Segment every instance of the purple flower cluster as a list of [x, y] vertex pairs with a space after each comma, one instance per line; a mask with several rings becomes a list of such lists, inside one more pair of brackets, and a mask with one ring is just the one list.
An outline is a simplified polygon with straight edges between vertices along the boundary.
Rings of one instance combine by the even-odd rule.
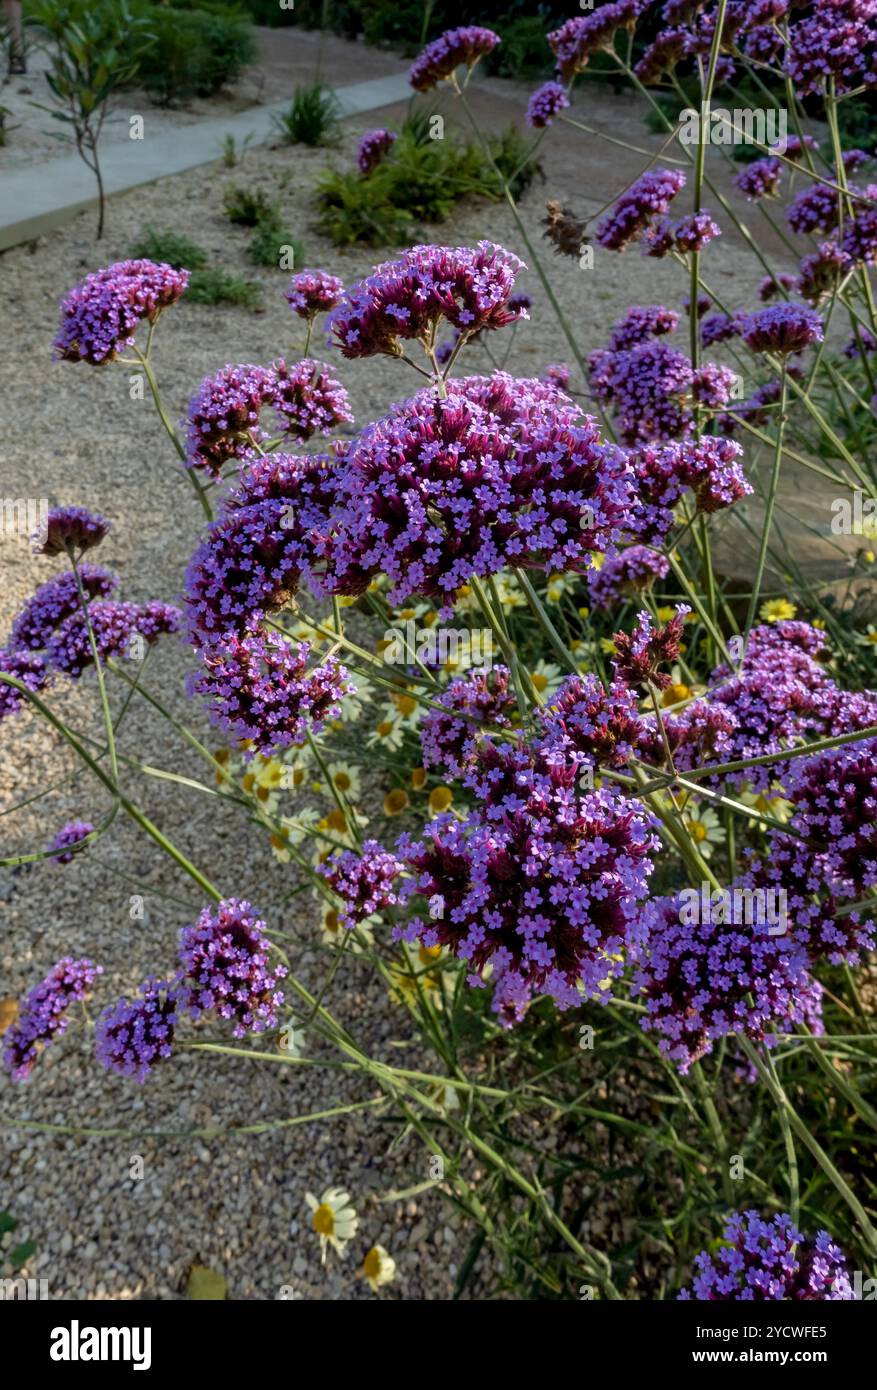
[[636, 749], [645, 731], [645, 725], [638, 712], [638, 702], [635, 693], [622, 681], [614, 680], [607, 690], [596, 675], [569, 676], [549, 703], [537, 710], [539, 732], [536, 747], [561, 754], [574, 762], [584, 761], [588, 765], [619, 767], [625, 764]]
[[133, 344], [137, 326], [144, 319], [155, 322], [161, 310], [177, 302], [188, 285], [189, 272], [147, 260], [132, 260], [117, 263], [89, 275], [64, 298], [61, 307], [61, 322], [54, 346], [56, 358], [99, 364], [110, 361], [125, 347]]
[[259, 427], [261, 412], [270, 395], [271, 377], [267, 369], [254, 365], [227, 366], [214, 376], [204, 379], [188, 407], [186, 449], [188, 466], [218, 476], [224, 463], [231, 458], [244, 458], [255, 450], [253, 445], [266, 437]]
[[614, 37], [618, 29], [624, 27], [632, 31], [639, 15], [645, 7], [646, 0], [617, 0], [617, 3], [605, 3], [591, 15], [568, 19], [559, 29], [549, 33], [546, 37], [555, 57], [558, 76], [566, 83], [585, 69], [591, 57], [600, 50], [611, 51]]
[[796, 284], [796, 277], [788, 273], [781, 272], [776, 275], [768, 275], [762, 278], [759, 287], [759, 299], [763, 302], [767, 303], [783, 291], [791, 290]]
[[498, 372], [493, 377], [450, 380], [447, 400], [426, 389], [368, 428], [352, 449], [339, 488], [338, 528], [329, 550], [325, 584], [333, 593], [361, 593], [373, 576], [382, 573], [390, 578], [392, 603], [418, 593], [448, 601], [473, 574], [486, 577], [511, 564], [583, 573], [594, 550], [609, 550], [631, 515], [633, 496], [624, 453], [602, 440], [593, 422], [554, 387], [537, 380], [517, 380]]
[[700, 324], [700, 335], [703, 346], [707, 347], [730, 340], [739, 335], [740, 325], [738, 315], [731, 316], [720, 312], [703, 318]]
[[276, 986], [287, 970], [283, 965], [271, 966], [265, 925], [248, 901], [229, 899], [202, 911], [196, 923], [181, 930], [179, 945], [180, 974], [176, 982], [180, 1004], [194, 1019], [208, 1010], [234, 1022], [233, 1035], [239, 1038], [250, 1032], [259, 1033], [275, 1026], [284, 995]]
[[782, 165], [779, 159], [770, 156], [753, 161], [735, 178], [736, 185], [750, 201], [756, 201], [766, 197], [773, 197], [778, 195]]
[[559, 82], [549, 81], [536, 90], [529, 99], [526, 114], [527, 123], [533, 128], [542, 129], [550, 126], [560, 111], [569, 108], [570, 102], [565, 89]]
[[409, 71], [409, 82], [416, 91], [425, 92], [435, 89], [440, 81], [454, 79], [458, 66], [465, 65], [470, 72], [480, 59], [490, 53], [500, 42], [498, 35], [485, 27], [472, 25], [446, 31], [430, 44], [420, 53]]
[[18, 1018], [3, 1035], [5, 1067], [15, 1081], [28, 1081], [32, 1072], [40, 1050], [65, 1032], [68, 1025], [67, 1010], [76, 1002], [86, 997], [102, 969], [86, 959], [78, 960], [67, 957], [58, 962], [44, 979], [24, 1000]]
[[811, 305], [818, 303], [837, 289], [844, 278], [853, 268], [853, 261], [848, 254], [835, 243], [829, 241], [821, 244], [817, 251], [802, 259], [796, 285], [797, 293]]
[[772, 1044], [777, 1033], [789, 1031], [796, 1024], [807, 1023], [813, 1031], [820, 1031], [821, 986], [808, 974], [808, 961], [803, 948], [788, 935], [772, 935], [756, 921], [737, 923], [724, 919], [733, 915], [734, 894], [743, 890], [738, 882], [727, 891], [732, 911], [713, 900], [706, 914], [697, 903], [673, 896], [651, 900], [645, 907], [646, 942], [637, 960], [633, 992], [647, 1007], [641, 1027], [658, 1035], [658, 1048], [684, 1072], [711, 1050], [718, 1039], [742, 1032], [754, 1042]]
[[[29, 690], [36, 693], [44, 687], [49, 677], [49, 670], [44, 660], [33, 652], [12, 647], [0, 650], [0, 672], [10, 676], [21, 682]], [[18, 712], [26, 698], [19, 690], [4, 681], [0, 681], [0, 719]]]
[[809, 346], [823, 339], [824, 333], [822, 319], [812, 309], [791, 303], [780, 303], [758, 311], [744, 318], [741, 330], [742, 336], [748, 347], [755, 352], [770, 352], [782, 356], [802, 352]]
[[269, 754], [303, 741], [309, 728], [319, 733], [326, 719], [339, 717], [341, 699], [355, 690], [344, 667], [330, 658], [308, 670], [311, 648], [304, 642], [294, 645], [279, 632], [263, 634], [253, 631], [241, 637], [233, 636], [201, 652], [202, 669], [190, 679], [190, 691], [207, 699], [210, 718], [236, 739], [248, 741], [252, 751]]
[[632, 452], [630, 458], [636, 480], [638, 497], [636, 518], [631, 528], [632, 533], [644, 541], [664, 538], [673, 524], [673, 510], [687, 488], [693, 492], [697, 512], [711, 513], [728, 507], [752, 492], [740, 462], [742, 451], [739, 445], [718, 436], [704, 435], [697, 439], [675, 441], [662, 445], [645, 445]]
[[485, 803], [462, 822], [444, 814], [430, 823], [420, 843], [403, 835], [396, 848], [414, 876], [404, 890], [429, 902], [429, 919], [416, 917], [395, 934], [431, 947], [441, 945], [469, 964], [469, 984], [482, 986], [485, 967], [492, 966], [493, 1008], [506, 1027], [521, 1019], [535, 996], [547, 993], [561, 1009], [579, 1005], [583, 996], [606, 997], [609, 979], [621, 974], [620, 952], [642, 940], [641, 910], [656, 844], [649, 819], [639, 804], [605, 788], [579, 796], [575, 788], [576, 767], [560, 756], [535, 766], [526, 755], [486, 745], [467, 781]]
[[644, 232], [654, 218], [664, 215], [672, 201], [685, 185], [685, 176], [679, 170], [655, 169], [642, 174], [619, 199], [608, 216], [596, 229], [596, 239], [607, 250], [621, 251]]
[[874, 84], [877, 53], [877, 17], [872, 0], [815, 0], [811, 13], [789, 27], [789, 41], [785, 58], [785, 70], [791, 78], [800, 97], [823, 90], [827, 79], [833, 78], [838, 95], [850, 91], [863, 83]]
[[601, 567], [588, 572], [587, 581], [591, 599], [596, 608], [608, 609], [632, 595], [640, 594], [652, 586], [656, 579], [664, 579], [669, 571], [669, 560], [658, 551], [646, 545], [634, 545], [628, 547], [614, 556], [607, 557]]
[[786, 216], [790, 226], [794, 232], [803, 235], [816, 232], [830, 232], [837, 226], [839, 220], [841, 195], [826, 184], [815, 183], [799, 192], [786, 210]]
[[706, 209], [697, 213], [687, 215], [674, 223], [664, 217], [648, 227], [643, 234], [643, 253], [654, 258], [661, 258], [674, 251], [680, 255], [699, 252], [710, 242], [721, 235], [721, 229]]
[[638, 755], [645, 761], [663, 765], [669, 747], [675, 769], [683, 772], [715, 759], [724, 760], [732, 757], [732, 736], [737, 726], [736, 718], [730, 710], [720, 705], [716, 706], [703, 699], [691, 701], [678, 711], [670, 709], [663, 712], [660, 728], [655, 714], [644, 715], [645, 732], [638, 749]]
[[50, 847], [52, 856], [58, 864], [66, 864], [71, 862], [78, 848], [86, 838], [94, 832], [95, 826], [89, 822], [81, 821], [74, 821], [66, 824], [58, 831]]
[[395, 884], [404, 867], [403, 863], [374, 840], [365, 840], [359, 853], [348, 850], [334, 853], [318, 870], [344, 904], [339, 913], [339, 922], [343, 927], [352, 928], [371, 916], [398, 902]]
[[45, 542], [37, 548], [47, 556], [72, 553], [77, 556], [100, 544], [110, 529], [110, 523], [100, 515], [91, 513], [80, 507], [50, 509], [47, 517]]
[[607, 350], [613, 353], [626, 351], [654, 338], [667, 334], [675, 330], [679, 322], [679, 314], [661, 305], [640, 306], [634, 305], [629, 308], [622, 317], [613, 324], [607, 344]]
[[[88, 615], [99, 657], [102, 661], [114, 655], [128, 654], [133, 636], [138, 633], [150, 644], [163, 634], [178, 631], [181, 616], [179, 610], [172, 606], [155, 602], [143, 607], [133, 603], [108, 600], [95, 600], [88, 605]], [[94, 660], [84, 613], [80, 608], [60, 623], [48, 640], [46, 651], [48, 663], [76, 680]]]
[[400, 340], [433, 341], [438, 321], [443, 318], [469, 337], [486, 329], [500, 328], [529, 316], [524, 309], [513, 309], [509, 303], [518, 273], [525, 268], [517, 256], [488, 241], [481, 241], [476, 248], [416, 245], [398, 259], [378, 265], [370, 276], [348, 289], [327, 323], [345, 357], [354, 358], [378, 354], [401, 355]]
[[306, 320], [310, 320], [320, 313], [330, 311], [338, 304], [344, 289], [343, 282], [338, 278], [322, 270], [305, 270], [293, 276], [285, 296], [295, 314]]
[[352, 422], [353, 416], [350, 410], [347, 392], [331, 374], [326, 364], [310, 359], [303, 359], [290, 368], [282, 359], [272, 363], [271, 404], [282, 422], [284, 435], [303, 441], [318, 433], [327, 435], [340, 424]]
[[677, 605], [675, 614], [664, 627], [655, 630], [650, 614], [644, 610], [639, 613], [635, 627], [631, 634], [620, 632], [615, 635], [614, 642], [616, 653], [614, 665], [616, 677], [631, 688], [645, 688], [651, 685], [663, 690], [671, 684], [670, 677], [659, 668], [666, 664], [672, 664], [679, 655], [680, 643], [685, 617], [692, 610], [686, 605]]
[[366, 178], [384, 160], [398, 137], [397, 133], [384, 128], [378, 128], [363, 135], [359, 143], [357, 151], [357, 165], [361, 174]]
[[675, 439], [693, 432], [695, 420], [692, 404], [697, 401], [712, 409], [720, 408], [730, 401], [736, 378], [730, 369], [709, 363], [693, 370], [690, 359], [670, 344], [653, 340], [641, 342], [628, 350], [614, 352], [608, 349], [596, 350], [589, 357], [590, 382], [595, 394], [604, 404], [613, 408], [621, 435], [626, 444]]
[[764, 1221], [754, 1209], [731, 1215], [723, 1232], [724, 1243], [717, 1251], [703, 1251], [695, 1259], [696, 1272], [691, 1288], [680, 1291], [679, 1299], [703, 1301], [854, 1301], [856, 1296], [850, 1282], [845, 1255], [825, 1230], [818, 1231], [814, 1238], [805, 1238], [787, 1214], [782, 1213]]
[[[857, 209], [854, 216], [845, 229], [842, 243], [843, 251], [854, 261], [873, 266], [877, 263], [877, 206], [871, 205]], [[877, 204], [877, 185], [868, 185], [864, 193], [872, 204]]]
[[488, 670], [472, 670], [452, 681], [435, 702], [441, 708], [431, 708], [425, 715], [420, 726], [420, 736], [425, 766], [439, 769], [449, 778], [460, 778], [470, 765], [483, 738], [485, 726], [508, 728], [516, 706], [514, 697], [509, 688], [509, 673], [506, 667], [497, 665]]
[[[70, 569], [41, 585], [20, 611], [13, 623], [10, 639], [12, 646], [37, 651], [45, 649], [55, 629], [67, 618], [79, 610], [80, 603], [75, 574]], [[117, 576], [99, 566], [84, 564], [79, 567], [79, 578], [87, 600], [98, 597], [106, 598], [117, 589], [119, 581]]]
[[807, 838], [801, 848], [787, 846], [794, 875], [806, 864], [811, 866], [811, 875], [839, 896], [857, 899], [869, 895], [877, 881], [877, 740], [866, 740], [829, 749], [806, 758], [793, 760], [784, 779], [785, 793], [795, 807], [790, 829]]
[[95, 1048], [97, 1058], [105, 1068], [142, 1084], [158, 1063], [172, 1055], [176, 1024], [178, 1020], [178, 997], [174, 984], [149, 978], [144, 982], [134, 1000], [123, 998], [105, 1009], [96, 1023]]

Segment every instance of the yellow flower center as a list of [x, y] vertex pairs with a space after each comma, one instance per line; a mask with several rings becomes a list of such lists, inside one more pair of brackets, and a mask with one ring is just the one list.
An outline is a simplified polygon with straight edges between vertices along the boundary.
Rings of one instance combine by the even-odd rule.
[[417, 790], [424, 788], [426, 778], [426, 772], [424, 768], [416, 768], [412, 770], [411, 777], [412, 787]]
[[703, 842], [707, 837], [707, 830], [703, 823], [698, 821], [688, 821], [687, 825], [690, 833], [695, 842]]
[[547, 688], [548, 680], [544, 674], [539, 672], [531, 673], [531, 678], [534, 688], [541, 693]]
[[414, 713], [417, 707], [417, 702], [411, 695], [403, 695], [394, 698], [397, 707], [403, 716], [407, 717]]
[[389, 721], [382, 721], [377, 727], [377, 733], [382, 737], [387, 737], [392, 732], [394, 725]]
[[381, 1271], [381, 1258], [377, 1247], [372, 1247], [365, 1258], [363, 1268], [366, 1278], [371, 1279], [377, 1279]]
[[384, 813], [388, 816], [398, 815], [409, 805], [409, 798], [406, 792], [400, 788], [396, 788], [391, 791], [385, 796], [383, 805]]
[[333, 1209], [328, 1204], [322, 1203], [313, 1214], [313, 1229], [320, 1235], [326, 1237], [333, 1236], [335, 1229], [335, 1215]]
[[436, 812], [442, 812], [448, 809], [452, 803], [453, 799], [453, 794], [450, 788], [443, 786], [439, 786], [432, 790], [429, 797], [429, 803], [430, 809]]
[[328, 828], [337, 832], [344, 833], [347, 827], [346, 818], [340, 809], [334, 808], [326, 818]]
[[333, 779], [335, 787], [340, 791], [345, 793], [349, 791], [352, 784], [349, 776], [345, 771], [340, 771], [335, 774]]

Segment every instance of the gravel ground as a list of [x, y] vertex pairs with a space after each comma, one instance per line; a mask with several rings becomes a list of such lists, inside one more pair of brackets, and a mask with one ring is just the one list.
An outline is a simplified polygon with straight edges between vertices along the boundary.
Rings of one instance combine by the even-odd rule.
[[[40, 1132], [24, 1124], [147, 1131], [231, 1130], [370, 1099], [369, 1083], [339, 1072], [253, 1064], [218, 1054], [183, 1052], [143, 1089], [107, 1076], [92, 1060], [85, 1031], [78, 1027], [46, 1054], [27, 1089], [1, 1081], [0, 1193], [19, 1223], [14, 1239], [38, 1244], [24, 1272], [47, 1278], [53, 1298], [175, 1298], [193, 1262], [221, 1270], [234, 1298], [277, 1298], [284, 1286], [305, 1297], [344, 1299], [372, 1296], [354, 1271], [371, 1243], [381, 1242], [397, 1257], [400, 1275], [385, 1298], [447, 1298], [468, 1241], [436, 1192], [405, 1202], [379, 1200], [425, 1178], [427, 1158], [417, 1143], [390, 1152], [387, 1124], [370, 1111], [252, 1136], [119, 1138]], [[0, 441], [3, 492], [98, 508], [114, 521], [100, 561], [118, 567], [130, 598], [174, 598], [199, 529], [199, 513], [149, 404], [130, 400], [126, 370], [51, 363], [58, 297], [89, 270], [122, 256], [146, 222], [186, 232], [206, 247], [217, 264], [251, 274], [266, 285], [265, 312], [181, 304], [162, 320], [155, 353], [166, 402], [177, 416], [202, 377], [230, 361], [266, 361], [293, 348], [298, 332], [283, 298], [283, 276], [250, 268], [244, 256], [248, 233], [230, 226], [222, 213], [222, 192], [229, 179], [272, 190], [307, 246], [306, 261], [351, 279], [367, 271], [375, 257], [361, 249], [338, 252], [314, 230], [309, 191], [325, 151], [258, 149], [232, 173], [213, 165], [111, 203], [106, 241], [96, 249], [88, 214], [41, 242], [0, 257], [0, 295], [15, 326], [15, 352], [6, 356], [1, 385], [18, 423]], [[58, 955], [85, 954], [105, 964], [98, 1000], [111, 1000], [170, 959], [177, 931], [202, 906], [188, 881], [123, 817], [94, 851], [66, 866], [0, 872], [0, 997], [16, 997], [35, 983]], [[315, 942], [319, 927], [307, 895], [279, 904], [292, 882], [256, 831], [245, 829], [227, 807], [126, 769], [126, 785], [152, 818], [227, 893], [251, 897], [292, 942]], [[603, 343], [608, 327], [631, 302], [679, 302], [686, 289], [673, 265], [642, 260], [634, 251], [621, 262], [603, 253], [590, 273], [546, 254], [554, 285], [586, 352]], [[538, 244], [546, 197], [557, 197], [581, 211], [595, 211], [634, 176], [645, 160], [567, 131], [548, 144], [544, 177], [523, 200], [526, 232]], [[0, 796], [7, 807], [68, 775], [75, 765], [42, 725], [26, 715], [5, 726], [0, 752]], [[374, 1057], [398, 1058], [407, 1025], [376, 981], [346, 959], [328, 1000]], [[41, 848], [74, 815], [97, 820], [105, 804], [81, 776], [1, 822], [0, 854]], [[361, 1237], [346, 1264], [321, 1268], [303, 1197], [334, 1182], [350, 1189], [362, 1216]], [[530, 376], [569, 356], [535, 273], [519, 283], [533, 298], [532, 320], [510, 339], [508, 370]], [[201, 768], [165, 723], [138, 701], [122, 725], [121, 749], [154, 765], [198, 777]], [[416, 385], [396, 363], [339, 363], [358, 421], [365, 421]], [[0, 599], [0, 631], [54, 563], [32, 557], [23, 540], [0, 537], [4, 582]], [[519, 231], [506, 207], [472, 202], [439, 232], [442, 239], [463, 242], [487, 236], [528, 257]], [[171, 639], [150, 658], [145, 679], [175, 713], [199, 729], [199, 715], [182, 694], [190, 653]], [[760, 271], [731, 236], [708, 265], [717, 290], [735, 308], [752, 302]], [[596, 94], [587, 120], [654, 150], [631, 98]], [[473, 91], [473, 105], [484, 128], [498, 128], [522, 110], [525, 90], [492, 80]], [[54, 698], [73, 727], [100, 737], [93, 683], [88, 680]], [[361, 129], [401, 120], [404, 111], [390, 108], [352, 124], [331, 160], [350, 161]], [[336, 61], [332, 79], [340, 83], [366, 75], [367, 51]], [[144, 895], [148, 916], [140, 923], [129, 916], [131, 893]], [[483, 1296], [490, 1285], [490, 1267], [482, 1262], [471, 1290]], [[299, 972], [310, 985], [320, 978], [320, 962], [309, 956]], [[489, 370], [489, 362], [474, 350], [469, 370]], [[131, 1178], [133, 1157], [143, 1157], [144, 1178]], [[598, 1236], [608, 1220], [597, 1212], [591, 1234]]]

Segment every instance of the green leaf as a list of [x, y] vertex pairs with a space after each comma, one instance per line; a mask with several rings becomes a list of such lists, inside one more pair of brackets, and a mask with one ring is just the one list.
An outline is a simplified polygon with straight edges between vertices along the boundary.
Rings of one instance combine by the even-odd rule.
[[17, 1220], [6, 1210], [0, 1212], [0, 1236], [15, 1230], [17, 1226]]
[[227, 1284], [225, 1278], [220, 1274], [206, 1267], [194, 1265], [190, 1271], [187, 1282], [187, 1292], [190, 1299], [194, 1301], [221, 1301], [227, 1299]]
[[13, 1270], [16, 1271], [23, 1266], [26, 1262], [35, 1252], [37, 1248], [36, 1242], [32, 1241], [26, 1241], [18, 1245], [9, 1253], [8, 1258]]

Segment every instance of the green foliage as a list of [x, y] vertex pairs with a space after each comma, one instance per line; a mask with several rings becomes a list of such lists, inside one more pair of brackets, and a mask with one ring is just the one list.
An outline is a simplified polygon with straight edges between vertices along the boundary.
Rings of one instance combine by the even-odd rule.
[[490, 57], [490, 69], [501, 75], [535, 79], [542, 76], [549, 76], [553, 69], [553, 57], [546, 40], [547, 25], [544, 15], [537, 12], [519, 16], [501, 27], [501, 44]]
[[167, 264], [176, 269], [200, 270], [207, 266], [209, 258], [205, 250], [183, 234], [168, 229], [158, 230], [151, 226], [147, 226], [136, 241], [128, 248], [128, 256], [133, 259], [147, 259]]
[[154, 99], [161, 104], [184, 101], [196, 96], [209, 96], [237, 77], [246, 65], [256, 60], [257, 49], [249, 20], [239, 11], [219, 6], [209, 9], [186, 9], [141, 5], [140, 13], [148, 13], [155, 40], [140, 64], [139, 80]]
[[320, 211], [320, 228], [338, 245], [361, 243], [377, 246], [397, 245], [410, 237], [412, 223], [439, 223], [447, 219], [458, 202], [468, 195], [498, 200], [502, 193], [502, 177], [509, 179], [516, 197], [528, 184], [539, 167], [527, 159], [528, 143], [513, 126], [489, 142], [498, 175], [480, 145], [430, 137], [430, 112], [416, 110], [406, 121], [388, 156], [367, 176], [327, 169], [317, 184], [317, 204]]
[[206, 305], [231, 304], [259, 311], [263, 304], [262, 290], [260, 285], [219, 268], [211, 267], [193, 272], [185, 297], [187, 301]]
[[304, 248], [292, 232], [282, 221], [279, 215], [273, 213], [258, 222], [247, 252], [249, 259], [255, 264], [267, 267], [290, 269], [304, 262]]
[[283, 143], [292, 144], [303, 144], [313, 147], [336, 143], [339, 135], [340, 121], [340, 108], [332, 90], [319, 82], [309, 87], [296, 87], [292, 103], [285, 113], [273, 116], [273, 122]]
[[225, 214], [232, 223], [248, 226], [255, 226], [261, 221], [277, 217], [278, 211], [276, 203], [272, 201], [262, 189], [249, 189], [240, 185], [229, 185], [224, 191], [223, 204]]

